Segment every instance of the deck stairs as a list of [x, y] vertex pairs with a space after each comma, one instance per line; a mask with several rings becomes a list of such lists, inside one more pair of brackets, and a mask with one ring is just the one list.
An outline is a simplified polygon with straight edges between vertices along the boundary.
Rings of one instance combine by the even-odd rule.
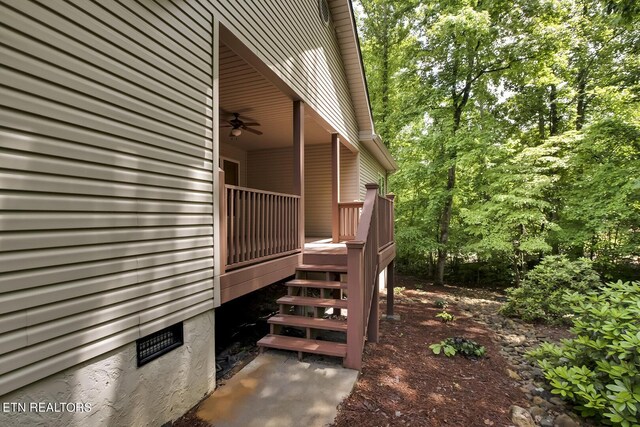
[[261, 349], [270, 348], [297, 352], [299, 358], [308, 353], [344, 358], [347, 351], [346, 338], [347, 328], [346, 313], [347, 263], [346, 254], [316, 254], [303, 254], [303, 263], [296, 270], [295, 278], [285, 283], [288, 294], [278, 299], [279, 313], [268, 319], [271, 332], [256, 343]]

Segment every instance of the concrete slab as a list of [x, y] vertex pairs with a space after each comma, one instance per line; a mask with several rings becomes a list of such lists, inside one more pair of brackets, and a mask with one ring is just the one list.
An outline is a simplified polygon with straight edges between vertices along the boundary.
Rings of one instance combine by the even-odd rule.
[[270, 351], [260, 355], [217, 390], [198, 407], [197, 417], [218, 427], [295, 427], [299, 426], [322, 427], [332, 423], [337, 413], [337, 405], [351, 393], [359, 372], [334, 365], [316, 361], [298, 361], [295, 354]]

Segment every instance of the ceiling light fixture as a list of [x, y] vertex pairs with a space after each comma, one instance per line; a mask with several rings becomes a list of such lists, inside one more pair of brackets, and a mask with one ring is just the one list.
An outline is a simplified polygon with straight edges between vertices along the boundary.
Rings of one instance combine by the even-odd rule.
[[231, 135], [235, 137], [236, 137], [240, 136], [242, 132], [241, 129], [232, 129], [231, 131]]

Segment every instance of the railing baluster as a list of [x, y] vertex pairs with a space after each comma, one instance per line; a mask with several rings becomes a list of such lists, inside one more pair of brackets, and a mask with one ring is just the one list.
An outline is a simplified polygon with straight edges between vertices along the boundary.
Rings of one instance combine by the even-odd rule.
[[285, 234], [286, 238], [285, 239], [285, 250], [289, 251], [292, 249], [291, 244], [291, 199], [287, 199], [286, 204], [287, 222], [287, 226]]
[[285, 255], [300, 249], [297, 240], [299, 226], [297, 217], [299, 206], [299, 196], [225, 185], [226, 208], [226, 250], [225, 257], [227, 270], [276, 257], [281, 254]]
[[234, 264], [233, 255], [235, 248], [233, 241], [234, 237], [234, 229], [233, 227], [235, 219], [234, 210], [233, 189], [227, 188], [227, 196], [229, 212], [228, 217], [227, 225], [228, 229], [227, 236], [228, 241], [227, 246], [227, 265]]
[[238, 253], [239, 247], [239, 236], [238, 232], [239, 228], [239, 193], [235, 189], [232, 196], [234, 201], [234, 219], [233, 223], [234, 231], [234, 240], [233, 263], [237, 262]]
[[264, 246], [265, 248], [264, 239], [264, 227], [265, 223], [264, 210], [264, 205], [265, 195], [261, 193], [260, 195], [260, 205], [259, 224], [260, 222], [259, 231], [260, 246], [259, 255], [260, 257], [264, 256]]
[[253, 258], [257, 258], [256, 253], [256, 222], [256, 193], [251, 193], [251, 202], [252, 200], [251, 209], [251, 220], [250, 218], [251, 233], [250, 238], [251, 236], [250, 250], [251, 248], [250, 257]]

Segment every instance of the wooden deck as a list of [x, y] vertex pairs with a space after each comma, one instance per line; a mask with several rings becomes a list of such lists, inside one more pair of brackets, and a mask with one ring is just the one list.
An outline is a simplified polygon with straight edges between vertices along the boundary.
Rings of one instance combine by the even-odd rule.
[[303, 252], [291, 253], [286, 253], [279, 257], [265, 261], [258, 260], [253, 264], [229, 271], [222, 275], [220, 280], [221, 292], [221, 304], [269, 285], [294, 275], [297, 267], [303, 263], [313, 264], [319, 262], [337, 265], [346, 265], [346, 257], [347, 251], [345, 243], [331, 243], [331, 238], [307, 237]]
[[317, 253], [328, 254], [347, 255], [347, 250], [345, 242], [336, 243], [332, 243], [330, 236], [325, 238], [321, 237], [309, 237], [305, 239], [304, 253], [308, 253], [310, 254]]

